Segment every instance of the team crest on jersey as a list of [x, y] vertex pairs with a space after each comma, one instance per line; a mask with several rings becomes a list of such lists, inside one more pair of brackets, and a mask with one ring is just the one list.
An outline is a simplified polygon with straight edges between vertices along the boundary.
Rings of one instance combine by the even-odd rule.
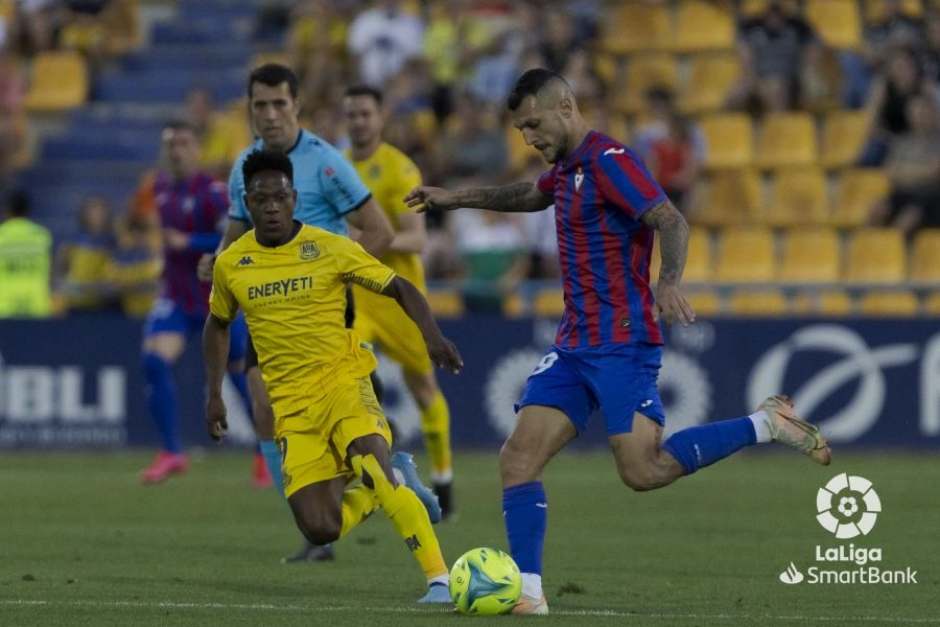
[[575, 177], [575, 187], [576, 191], [579, 191], [581, 186], [583, 182], [584, 176], [582, 168], [579, 166], [576, 172]]
[[318, 246], [313, 241], [305, 241], [300, 244], [300, 258], [303, 260], [309, 260], [317, 258], [320, 253]]

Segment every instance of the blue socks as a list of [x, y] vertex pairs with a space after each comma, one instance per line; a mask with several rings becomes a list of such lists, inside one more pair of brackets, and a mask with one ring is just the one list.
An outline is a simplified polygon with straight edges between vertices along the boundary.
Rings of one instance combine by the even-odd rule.
[[245, 371], [237, 372], [228, 371], [228, 377], [236, 389], [248, 412], [249, 416], [252, 414], [252, 407], [251, 398], [247, 382]]
[[662, 448], [671, 454], [680, 464], [688, 475], [699, 469], [714, 463], [734, 453], [742, 448], [756, 443], [756, 432], [752, 421], [749, 416], [710, 423], [685, 429], [672, 435], [663, 443]]
[[177, 413], [176, 390], [171, 365], [154, 353], [145, 353], [143, 357], [143, 369], [146, 382], [145, 391], [148, 407], [163, 441], [163, 449], [172, 453], [180, 453], [182, 449], [179, 432], [179, 426]]
[[281, 454], [274, 440], [259, 440], [259, 446], [270, 475], [275, 486], [278, 490], [281, 496], [284, 497], [284, 488], [281, 464]]
[[547, 500], [542, 483], [537, 481], [523, 484], [504, 489], [503, 496], [503, 513], [511, 554], [522, 573], [542, 574], [542, 553], [547, 524]]

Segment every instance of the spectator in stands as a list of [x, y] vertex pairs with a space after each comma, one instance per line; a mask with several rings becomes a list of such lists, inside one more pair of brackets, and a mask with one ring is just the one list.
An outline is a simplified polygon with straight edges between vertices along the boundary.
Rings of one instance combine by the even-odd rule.
[[820, 51], [820, 44], [811, 26], [797, 15], [789, 15], [779, 0], [771, 0], [763, 14], [743, 22], [739, 27], [738, 40], [738, 50], [742, 67], [742, 81], [733, 91], [730, 100], [733, 106], [745, 106], [763, 111], [779, 111], [797, 106], [803, 94], [802, 83], [806, 71], [816, 65]]
[[348, 37], [348, 45], [350, 52], [356, 57], [360, 78], [363, 82], [379, 87], [384, 86], [385, 82], [400, 71], [408, 60], [421, 54], [423, 41], [424, 25], [418, 17], [407, 12], [402, 9], [400, 0], [380, 0], [370, 9], [359, 14], [351, 24]]
[[473, 68], [473, 75], [468, 84], [468, 91], [470, 95], [481, 103], [502, 106], [512, 87], [519, 73], [518, 62], [518, 55], [513, 45], [511, 32], [505, 32], [495, 37], [489, 46], [481, 52]]
[[542, 14], [540, 51], [547, 63], [550, 70], [561, 73], [567, 64], [569, 55], [576, 49], [575, 30], [575, 25], [568, 15], [559, 11], [548, 11]]
[[111, 303], [113, 291], [109, 276], [111, 258], [114, 250], [114, 232], [111, 208], [104, 198], [93, 196], [83, 201], [79, 210], [79, 232], [59, 247], [56, 256], [56, 274], [59, 278], [58, 290], [67, 309], [71, 311], [85, 311], [103, 309]]
[[[550, 207], [549, 210], [521, 214], [522, 245], [524, 254], [515, 268], [519, 280], [540, 280], [558, 278], [560, 273], [554, 210]], [[523, 180], [536, 180], [544, 172], [546, 167], [540, 156], [533, 154], [529, 159], [526, 172], [519, 178]]]
[[457, 113], [440, 138], [437, 156], [437, 175], [461, 179], [495, 179], [504, 173], [507, 164], [508, 152], [504, 133], [494, 112], [483, 107], [468, 95], [460, 100]]
[[527, 261], [526, 245], [520, 216], [487, 211], [467, 210], [451, 214], [452, 226], [464, 276], [464, 294], [468, 306], [475, 309], [500, 310], [503, 295], [516, 287], [520, 279], [524, 277], [524, 268]]
[[23, 109], [26, 88], [25, 81], [15, 57], [11, 54], [0, 49], [0, 184], [12, 171], [14, 158], [22, 149], [25, 138], [26, 121]]
[[15, 40], [15, 48], [24, 55], [31, 56], [54, 47], [55, 41], [55, 33], [61, 18], [61, 9], [58, 0], [24, 0], [14, 3], [14, 26], [11, 30], [11, 38]]
[[16, 192], [6, 198], [5, 219], [0, 225], [0, 318], [45, 317], [50, 314], [50, 262], [52, 242], [51, 234], [46, 228], [28, 219], [30, 207], [26, 193]]
[[934, 13], [928, 17], [926, 24], [926, 42], [924, 56], [926, 78], [935, 83], [940, 82], [940, 13]]
[[910, 130], [893, 140], [886, 165], [886, 169], [891, 181], [892, 189], [887, 201], [878, 205], [872, 217], [874, 224], [894, 226], [909, 234], [920, 228], [940, 228], [940, 110], [935, 99], [924, 95], [918, 95], [909, 99], [906, 106]]
[[603, 97], [603, 86], [592, 66], [591, 54], [586, 50], [580, 48], [571, 51], [562, 74], [571, 86], [579, 102], [590, 102]]
[[111, 280], [117, 292], [121, 308], [127, 317], [143, 319], [152, 308], [159, 289], [162, 266], [160, 255], [160, 232], [151, 221], [132, 212], [117, 221], [117, 245], [112, 258]]
[[934, 99], [938, 98], [936, 84], [925, 75], [924, 68], [910, 48], [896, 48], [891, 53], [886, 63], [885, 76], [877, 81], [873, 88], [866, 106], [869, 123], [868, 139], [863, 153], [860, 158], [860, 166], [876, 167], [883, 163], [889, 149], [892, 138], [908, 133], [911, 127], [908, 115], [910, 100], [921, 95]]

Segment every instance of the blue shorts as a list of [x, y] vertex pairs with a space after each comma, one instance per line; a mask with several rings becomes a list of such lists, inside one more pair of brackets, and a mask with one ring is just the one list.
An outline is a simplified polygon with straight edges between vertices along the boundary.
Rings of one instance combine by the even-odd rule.
[[542, 405], [556, 408], [566, 414], [580, 434], [586, 429], [590, 415], [600, 408], [604, 417], [608, 436], [631, 432], [634, 413], [640, 413], [663, 426], [665, 421], [664, 411], [657, 387], [657, 379], [662, 357], [662, 346], [646, 344], [629, 344], [586, 349], [566, 350], [555, 346], [541, 361], [528, 379], [522, 397], [515, 407], [516, 411], [528, 405]]
[[[180, 334], [187, 338], [202, 332], [206, 319], [205, 315], [188, 313], [177, 303], [169, 299], [160, 298], [154, 304], [146, 319], [144, 327], [144, 338], [161, 333], [175, 333]], [[228, 362], [235, 362], [245, 358], [246, 354], [248, 335], [248, 330], [243, 314], [239, 314], [230, 326], [230, 344]]]

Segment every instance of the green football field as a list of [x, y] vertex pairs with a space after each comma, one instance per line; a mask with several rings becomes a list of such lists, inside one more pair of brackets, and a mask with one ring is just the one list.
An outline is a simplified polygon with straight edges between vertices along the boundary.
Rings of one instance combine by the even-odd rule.
[[[0, 625], [276, 625], [428, 625], [536, 620], [539, 624], [610, 625], [907, 624], [940, 623], [940, 462], [929, 454], [873, 453], [838, 456], [832, 467], [819, 468], [797, 454], [745, 454], [656, 492], [636, 494], [619, 484], [609, 456], [599, 453], [562, 455], [546, 476], [550, 504], [544, 580], [553, 615], [545, 619], [463, 617], [412, 603], [423, 591], [423, 577], [386, 519], [378, 513], [337, 545], [338, 562], [283, 566], [278, 558], [296, 548], [299, 539], [285, 506], [272, 491], [259, 492], [249, 488], [249, 454], [221, 453], [196, 456], [189, 475], [154, 489], [137, 486], [135, 473], [150, 458], [142, 454], [3, 454], [0, 458], [0, 547]], [[881, 569], [916, 569], [917, 585], [809, 584], [783, 585], [777, 577], [791, 562], [804, 574], [815, 564], [815, 552], [842, 545], [815, 521], [817, 489], [841, 471], [869, 478], [884, 505], [872, 533], [853, 544], [882, 550]], [[495, 454], [461, 454], [456, 461], [460, 503], [459, 520], [437, 527], [449, 562], [469, 548], [486, 545], [505, 548]]]

